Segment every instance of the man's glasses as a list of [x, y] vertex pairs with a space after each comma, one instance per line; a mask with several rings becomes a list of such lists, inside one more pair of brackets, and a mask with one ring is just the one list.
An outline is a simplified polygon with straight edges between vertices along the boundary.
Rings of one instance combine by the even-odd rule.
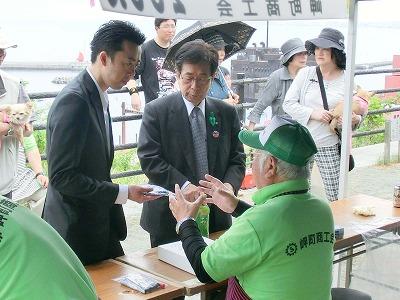
[[180, 75], [180, 77], [183, 83], [188, 85], [193, 83], [194, 81], [199, 85], [204, 85], [208, 84], [212, 77], [210, 76], [202, 76], [196, 77], [189, 75]]

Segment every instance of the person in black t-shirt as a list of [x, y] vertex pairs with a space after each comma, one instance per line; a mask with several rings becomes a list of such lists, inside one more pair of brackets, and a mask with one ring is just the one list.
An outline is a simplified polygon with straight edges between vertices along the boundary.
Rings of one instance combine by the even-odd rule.
[[[135, 79], [140, 78], [144, 93], [146, 104], [159, 97], [166, 95], [175, 90], [174, 87], [176, 79], [174, 73], [162, 68], [163, 63], [166, 56], [167, 50], [175, 34], [176, 28], [176, 19], [163, 19], [155, 18], [155, 25], [156, 35], [154, 39], [148, 41], [142, 46], [141, 61], [136, 71]], [[132, 107], [135, 110], [140, 111], [141, 107], [141, 102], [136, 89], [136, 82], [132, 80], [126, 85], [130, 91]]]

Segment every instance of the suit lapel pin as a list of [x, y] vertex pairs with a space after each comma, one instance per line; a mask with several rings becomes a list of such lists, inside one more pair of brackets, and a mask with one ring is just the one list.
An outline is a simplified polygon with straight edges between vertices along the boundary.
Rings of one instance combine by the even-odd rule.
[[215, 127], [218, 123], [214, 112], [210, 112], [209, 116], [208, 120], [209, 118], [209, 122], [212, 127]]
[[219, 132], [217, 131], [213, 131], [212, 135], [214, 138], [218, 138], [219, 136]]

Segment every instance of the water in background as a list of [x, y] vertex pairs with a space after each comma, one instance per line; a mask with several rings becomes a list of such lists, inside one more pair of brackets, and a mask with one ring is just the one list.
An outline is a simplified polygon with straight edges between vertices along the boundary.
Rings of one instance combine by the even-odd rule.
[[[75, 77], [80, 71], [56, 70], [7, 70], [7, 72], [28, 82], [26, 86], [26, 90], [28, 93], [47, 92], [57, 92], [64, 88], [66, 84], [57, 84], [50, 82], [56, 77], [62, 76], [68, 78]], [[125, 102], [127, 108], [130, 108], [130, 97], [128, 93], [122, 93], [120, 94], [113, 94], [109, 95], [110, 103], [110, 113], [112, 117], [117, 116], [121, 116], [122, 112], [122, 103]], [[136, 142], [137, 141], [141, 120], [135, 120], [126, 122], [126, 143]], [[121, 133], [122, 133], [122, 122], [113, 123], [113, 136], [115, 144], [120, 144], [122, 141]], [[37, 100], [37, 108], [40, 110], [50, 107], [52, 99]], [[143, 100], [145, 95], [140, 95]], [[142, 105], [143, 108], [144, 103]]]
[[[400, 34], [400, 22], [390, 23], [359, 23], [356, 50], [356, 63], [361, 63], [391, 61], [394, 54], [400, 54], [400, 43], [397, 38]], [[347, 36], [347, 23], [342, 20], [325, 20], [323, 21], [281, 21], [269, 22], [269, 29], [268, 44], [272, 47], [278, 47], [288, 39], [297, 36], [304, 40], [317, 37], [322, 27], [333, 27], [340, 30]], [[79, 71], [31, 70], [14, 70], [8, 72], [28, 82], [26, 88], [28, 92], [49, 92], [60, 91], [65, 85], [55, 84], [51, 82], [56, 76], [73, 77], [77, 75]], [[355, 83], [368, 90], [383, 89], [385, 75], [370, 75], [356, 76]], [[127, 93], [110, 95], [110, 112], [112, 116], [121, 116], [121, 104], [125, 101], [128, 108], [131, 100]], [[75, 35], [79, 30], [72, 30], [75, 25], [71, 24], [72, 28], [62, 31], [67, 36], [74, 33], [74, 38], [63, 39], [69, 45], [64, 50], [76, 49], [77, 54], [83, 44], [89, 45], [88, 39]], [[249, 44], [265, 42], [267, 34], [267, 22], [249, 22], [249, 24], [257, 28]], [[140, 125], [140, 120], [126, 122], [126, 142], [137, 142]], [[114, 142], [119, 145], [121, 133], [121, 123], [113, 123]], [[54, 48], [48, 56], [50, 61], [62, 60], [62, 53], [55, 53]], [[143, 30], [151, 39], [153, 25], [144, 26]], [[20, 51], [24, 48], [21, 44], [18, 48], [10, 50], [7, 59], [12, 60], [12, 51]], [[53, 35], [52, 31], [59, 28], [56, 23], [52, 28], [47, 27], [45, 31], [50, 31], [47, 37]], [[189, 24], [188, 21], [179, 21], [178, 26], [178, 31]], [[230, 69], [230, 59], [222, 64]], [[32, 37], [25, 34], [24, 44]], [[90, 24], [90, 28], [95, 31], [97, 24]], [[49, 105], [47, 101], [38, 105]]]

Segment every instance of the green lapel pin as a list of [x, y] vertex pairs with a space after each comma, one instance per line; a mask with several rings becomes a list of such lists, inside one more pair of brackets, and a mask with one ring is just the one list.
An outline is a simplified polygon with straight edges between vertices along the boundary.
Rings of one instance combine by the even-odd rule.
[[217, 122], [217, 118], [216, 120], [215, 114], [214, 112], [210, 112], [209, 119], [209, 123], [212, 124], [210, 125], [214, 127], [218, 124]]

